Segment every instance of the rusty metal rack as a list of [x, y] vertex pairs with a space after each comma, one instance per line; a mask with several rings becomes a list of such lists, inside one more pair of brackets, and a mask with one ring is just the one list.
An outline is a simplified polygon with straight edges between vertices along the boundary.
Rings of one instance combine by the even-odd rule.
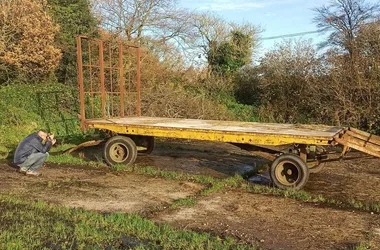
[[140, 85], [141, 80], [140, 73], [140, 65], [141, 49], [137, 46], [124, 43], [120, 41], [105, 41], [97, 39], [90, 39], [85, 36], [77, 36], [77, 52], [78, 80], [80, 91], [80, 96], [81, 128], [85, 129], [85, 120], [99, 118], [124, 117], [134, 115], [141, 116]]
[[[94, 128], [108, 131], [111, 137], [104, 140], [104, 159], [109, 165], [120, 164], [133, 164], [137, 156], [137, 152], [149, 153], [154, 149], [154, 137], [163, 137], [215, 141], [231, 143], [257, 156], [263, 157], [271, 161], [270, 174], [272, 181], [277, 187], [285, 189], [300, 189], [307, 183], [310, 173], [316, 173], [321, 171], [327, 162], [344, 159], [350, 148], [363, 152], [371, 156], [380, 157], [380, 137], [352, 128], [346, 128], [318, 125], [283, 124], [243, 122], [147, 117], [141, 115], [140, 96], [141, 82], [141, 49], [137, 46], [124, 44], [121, 40], [115, 41], [105, 41], [79, 36], [77, 40], [78, 56], [78, 79], [80, 94], [80, 116], [82, 129]], [[332, 146], [343, 145], [341, 157], [333, 159], [328, 159], [328, 153], [323, 146]], [[103, 141], [85, 142], [85, 146], [101, 143]]]

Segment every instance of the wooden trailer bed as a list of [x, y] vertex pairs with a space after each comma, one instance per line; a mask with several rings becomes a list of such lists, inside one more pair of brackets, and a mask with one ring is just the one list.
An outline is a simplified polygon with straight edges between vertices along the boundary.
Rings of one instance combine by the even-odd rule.
[[281, 145], [294, 143], [301, 144], [329, 145], [339, 133], [343, 131], [343, 128], [320, 125], [277, 124], [275, 123], [264, 123], [229, 121], [203, 120], [193, 119], [171, 118], [143, 117], [125, 117], [123, 118], [99, 119], [89, 119], [85, 121], [85, 126], [89, 128], [93, 128], [109, 130], [119, 134], [125, 134], [147, 136], [176, 138], [204, 140], [237, 143], [271, 145]]

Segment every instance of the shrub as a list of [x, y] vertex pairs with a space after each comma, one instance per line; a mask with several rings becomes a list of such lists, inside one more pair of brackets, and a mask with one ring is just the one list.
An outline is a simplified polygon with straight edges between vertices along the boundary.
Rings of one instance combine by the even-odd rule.
[[39, 79], [45, 79], [58, 65], [61, 55], [60, 50], [54, 47], [54, 38], [59, 28], [53, 24], [51, 17], [45, 11], [46, 5], [45, 1], [23, 0], [9, 0], [7, 1], [0, 1], [0, 34], [0, 81], [5, 82], [14, 79], [14, 75], [15, 71], [24, 74], [29, 77], [33, 77]]
[[57, 135], [63, 137], [70, 135], [81, 133], [78, 119], [76, 117], [77, 110], [76, 97], [72, 95], [76, 88], [72, 88], [56, 83], [49, 84], [30, 85], [24, 84], [16, 84], [5, 86], [0, 88], [0, 108], [3, 112], [0, 112], [0, 145], [10, 148], [14, 148], [21, 139], [40, 128], [45, 128]]

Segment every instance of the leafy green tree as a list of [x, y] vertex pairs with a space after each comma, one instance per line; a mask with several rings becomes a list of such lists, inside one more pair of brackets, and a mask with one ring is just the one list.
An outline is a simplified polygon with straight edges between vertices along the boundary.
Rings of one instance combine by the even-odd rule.
[[91, 10], [91, 6], [89, 0], [48, 0], [48, 4], [50, 5], [50, 11], [53, 17], [53, 19], [60, 27], [60, 31], [56, 39], [57, 46], [62, 50], [63, 55], [58, 69], [56, 72], [56, 76], [59, 82], [71, 84], [76, 83], [76, 35], [84, 35], [93, 36], [97, 34], [97, 22]]
[[212, 71], [217, 72], [224, 74], [233, 73], [245, 65], [249, 64], [251, 60], [253, 41], [252, 35], [244, 32], [240, 30], [233, 30], [230, 35], [229, 40], [220, 42], [219, 44], [215, 43], [215, 42], [211, 44], [210, 49], [208, 53], [208, 62], [211, 67]]
[[259, 106], [260, 104], [260, 99], [261, 93], [260, 86], [261, 80], [262, 80], [260, 76], [262, 72], [261, 73], [260, 67], [254, 66], [249, 66], [237, 72], [234, 77], [234, 95], [236, 99], [239, 103], [248, 105]]

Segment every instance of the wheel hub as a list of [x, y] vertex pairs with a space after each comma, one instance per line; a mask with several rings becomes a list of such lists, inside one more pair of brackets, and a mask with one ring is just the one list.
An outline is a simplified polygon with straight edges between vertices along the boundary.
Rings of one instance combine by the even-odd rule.
[[276, 179], [280, 181], [282, 185], [289, 186], [294, 186], [300, 178], [300, 171], [299, 169], [295, 164], [290, 161], [284, 161], [277, 166], [275, 171]]
[[114, 161], [120, 163], [122, 163], [127, 158], [128, 154], [128, 150], [126, 146], [122, 144], [115, 144], [114, 146], [110, 148], [110, 158]]

